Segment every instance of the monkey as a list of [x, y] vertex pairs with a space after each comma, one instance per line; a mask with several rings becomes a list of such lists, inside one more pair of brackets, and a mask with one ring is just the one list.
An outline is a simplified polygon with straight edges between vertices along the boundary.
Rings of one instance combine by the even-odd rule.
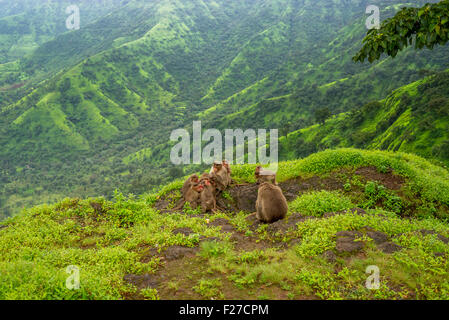
[[200, 182], [199, 181], [198, 177], [196, 174], [192, 174], [184, 183], [182, 188], [181, 191], [182, 196], [184, 197], [187, 192], [190, 188], [192, 184]]
[[264, 182], [259, 187], [258, 192], [258, 196], [256, 202], [256, 211], [255, 215], [258, 220], [267, 223], [272, 223], [285, 218], [288, 210], [288, 207], [286, 199], [282, 192], [281, 188], [275, 185], [270, 183]]
[[207, 173], [202, 174], [199, 181], [203, 186], [205, 188], [209, 188], [209, 186], [212, 190], [215, 197], [216, 189], [216, 182], [214, 178], [209, 174]]
[[270, 182], [276, 185], [277, 185], [276, 178], [276, 173], [272, 171], [268, 170], [266, 170], [260, 166], [257, 166], [255, 170], [255, 173], [256, 183], [259, 184], [266, 182]]
[[223, 163], [220, 161], [215, 161], [211, 170], [210, 177], [215, 181], [218, 192], [219, 193], [226, 189], [229, 185], [229, 182], [227, 178], [228, 173], [227, 168], [223, 167]]
[[177, 210], [183, 208], [184, 204], [187, 202], [189, 202], [192, 209], [196, 209], [199, 206], [201, 193], [203, 191], [204, 187], [202, 184], [198, 183], [191, 183], [190, 187], [189, 188], [178, 205], [173, 209]]
[[227, 185], [231, 185], [232, 181], [231, 174], [232, 172], [229, 165], [229, 163], [226, 159], [222, 161], [223, 168], [224, 167], [227, 171], [226, 179], [227, 181]]
[[216, 189], [215, 184], [208, 179], [209, 178], [205, 178], [201, 181], [201, 186], [202, 184], [203, 188], [200, 195], [200, 202], [202, 213], [207, 213], [205, 212], [210, 211], [215, 212], [216, 208]]

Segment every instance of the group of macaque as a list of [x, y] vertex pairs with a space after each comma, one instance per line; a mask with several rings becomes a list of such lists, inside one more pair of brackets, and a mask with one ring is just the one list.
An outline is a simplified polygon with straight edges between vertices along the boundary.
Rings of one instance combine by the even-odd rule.
[[182, 207], [187, 202], [189, 202], [192, 209], [196, 209], [199, 205], [203, 213], [210, 211], [215, 212], [217, 208], [216, 202], [217, 196], [227, 188], [232, 183], [231, 172], [228, 161], [225, 160], [221, 161], [215, 161], [209, 173], [205, 173], [199, 177], [195, 174], [192, 175], [185, 181], [181, 191], [183, 198], [178, 208]]
[[[215, 161], [209, 173], [205, 173], [199, 177], [195, 174], [191, 175], [185, 182], [181, 190], [183, 199], [177, 208], [181, 208], [186, 202], [190, 203], [192, 209], [196, 209], [199, 205], [203, 213], [210, 211], [215, 212], [217, 209], [217, 196], [232, 184], [231, 171], [228, 161], [225, 160], [221, 161]], [[256, 203], [256, 212], [251, 215], [256, 217], [260, 222], [271, 223], [286, 217], [288, 207], [286, 199], [276, 181], [276, 173], [262, 168], [258, 166], [255, 171], [255, 176], [258, 186], [258, 195]]]

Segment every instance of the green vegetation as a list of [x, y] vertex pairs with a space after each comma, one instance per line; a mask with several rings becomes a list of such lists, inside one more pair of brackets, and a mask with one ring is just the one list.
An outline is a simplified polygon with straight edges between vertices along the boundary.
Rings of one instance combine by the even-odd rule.
[[289, 210], [293, 212], [300, 212], [305, 215], [321, 216], [325, 213], [336, 212], [345, 210], [350, 209], [354, 207], [350, 200], [338, 192], [319, 191], [315, 192], [303, 194], [294, 201], [290, 204]]
[[447, 152], [449, 144], [449, 85], [449, 71], [445, 71], [397, 89], [384, 100], [371, 102], [349, 112], [340, 114], [329, 120], [322, 126], [316, 125], [290, 133], [287, 137], [281, 138], [281, 156], [285, 159], [308, 155], [319, 150], [329, 148], [354, 146], [360, 148], [400, 151], [418, 154], [427, 158], [437, 160], [447, 166], [449, 162], [449, 156]]
[[[184, 1], [115, 0], [104, 2], [80, 1], [82, 29], [68, 32], [65, 27], [67, 1], [16, 1], [0, 2], [0, 222], [0, 299], [449, 299], [449, 129], [448, 0], [428, 5], [425, 0], [415, 1], [416, 8], [399, 9], [409, 3], [387, 0], [378, 2], [384, 22], [379, 30], [370, 30], [359, 53], [355, 53], [365, 35], [365, 1], [324, 0]], [[279, 128], [281, 161], [276, 178], [289, 200], [288, 218], [270, 225], [259, 224], [247, 217], [254, 207], [242, 207], [235, 189], [224, 192], [220, 199], [230, 211], [205, 214], [187, 204], [180, 210], [174, 210], [186, 174], [207, 170], [204, 165], [175, 166], [169, 163], [171, 131], [177, 128], [191, 128], [193, 120], [201, 120], [203, 129], [253, 128]], [[253, 187], [255, 165], [233, 165], [233, 178], [243, 189]], [[381, 286], [377, 291], [365, 288], [366, 266], [379, 266]], [[79, 267], [81, 285], [79, 291], [66, 288], [68, 266]], [[416, 48], [434, 48], [433, 52], [405, 48], [414, 42]], [[353, 60], [363, 62], [367, 57], [371, 64], [354, 64]]]
[[421, 49], [425, 47], [433, 49], [435, 45], [445, 45], [449, 40], [449, 1], [444, 0], [433, 4], [429, 3], [420, 8], [404, 8], [392, 18], [385, 20], [380, 28], [370, 30], [363, 41], [364, 45], [360, 52], [352, 59], [362, 62], [367, 59], [371, 62], [380, 59], [381, 55], [385, 53], [390, 56], [395, 57], [399, 51], [414, 43], [416, 49]]
[[[300, 191], [289, 204], [290, 210], [285, 222], [289, 229], [272, 229], [275, 225], [262, 225], [254, 229], [250, 221], [245, 219], [247, 212], [212, 213], [202, 216], [159, 211], [160, 204], [178, 199], [182, 180], [175, 181], [157, 193], [126, 197], [117, 192], [111, 202], [103, 198], [67, 199], [53, 205], [44, 205], [30, 209], [0, 224], [0, 276], [0, 299], [272, 299], [449, 299], [448, 265], [449, 247], [449, 172], [419, 157], [403, 153], [341, 149], [321, 152], [304, 159], [280, 163], [279, 180], [284, 190], [292, 183], [298, 186], [309, 185], [311, 180], [337, 179], [339, 187], [333, 191], [325, 191], [319, 182], [310, 191]], [[341, 252], [337, 232], [360, 232], [354, 241], [365, 244], [357, 253]], [[368, 265], [377, 265], [380, 271], [380, 289], [371, 291], [365, 287]], [[80, 290], [66, 289], [66, 269], [70, 264], [80, 269]], [[232, 166], [235, 180], [252, 183], [253, 165]], [[380, 233], [401, 250], [386, 253], [369, 235], [374, 232]], [[388, 202], [393, 194], [399, 198], [404, 207], [412, 206], [407, 215]], [[357, 214], [354, 207], [371, 200], [364, 214]], [[399, 188], [387, 187], [392, 179], [402, 182]], [[433, 208], [423, 216], [418, 204]], [[289, 223], [300, 212], [306, 218]], [[222, 231], [223, 222], [233, 228]], [[334, 252], [334, 258], [329, 258], [329, 252]]]
[[[289, 140], [280, 152], [284, 160], [302, 157], [324, 148], [318, 139], [304, 143], [288, 134], [315, 124], [317, 110], [327, 110], [334, 114], [351, 111], [369, 102], [385, 98], [391, 91], [448, 67], [447, 47], [434, 48], [433, 52], [406, 50], [393, 59], [385, 59], [373, 64], [354, 64], [351, 59], [365, 33], [364, 20], [365, 3], [361, 1], [348, 1], [259, 0], [241, 3], [221, 0], [213, 2], [195, 1], [111, 1], [99, 11], [100, 2], [81, 1], [82, 21], [80, 30], [67, 32], [52, 26], [65, 27], [64, 1], [56, 6], [41, 6], [38, 1], [20, 1], [20, 6], [15, 7], [9, 2], [2, 2], [1, 22], [6, 20], [13, 30], [0, 28], [6, 37], [13, 39], [17, 33], [36, 43], [27, 53], [7, 57], [0, 65], [0, 211], [2, 217], [18, 213], [24, 207], [60, 200], [66, 196], [83, 198], [104, 195], [109, 201], [115, 188], [124, 193], [141, 194], [158, 188], [192, 171], [204, 170], [201, 166], [186, 167], [183, 172], [169, 164], [171, 130], [184, 127], [190, 129], [193, 120], [201, 119], [203, 128], [279, 128], [283, 139]], [[417, 147], [399, 150], [445, 160], [445, 140], [436, 139], [433, 150], [421, 150]], [[386, 0], [380, 3], [382, 18], [393, 17], [403, 2]], [[322, 144], [360, 147], [365, 138], [363, 134], [354, 136], [354, 142], [335, 144], [337, 137]], [[39, 27], [48, 34], [38, 40], [37, 24], [41, 16], [47, 23]], [[331, 120], [327, 111], [319, 119], [323, 131]], [[19, 32], [12, 24], [27, 20], [31, 24]], [[373, 148], [391, 149], [383, 139]], [[18, 19], [11, 19], [25, 7], [31, 8]], [[445, 123], [442, 119], [436, 127], [443, 131]], [[420, 0], [413, 5], [422, 6], [426, 2]], [[441, 101], [434, 101], [432, 105], [441, 106]], [[425, 149], [427, 145], [417, 141]]]

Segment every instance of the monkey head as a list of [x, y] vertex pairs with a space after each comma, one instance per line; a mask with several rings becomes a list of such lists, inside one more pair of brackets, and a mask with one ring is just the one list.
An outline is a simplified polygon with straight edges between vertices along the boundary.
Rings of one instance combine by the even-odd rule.
[[202, 179], [201, 182], [200, 182], [203, 187], [206, 187], [212, 185], [212, 184], [209, 178], [205, 178], [207, 179]]
[[196, 191], [197, 192], [201, 192], [204, 188], [204, 186], [203, 185], [199, 183], [196, 183], [192, 185], [192, 189]]
[[215, 173], [220, 171], [222, 169], [223, 163], [220, 161], [215, 161], [213, 165], [213, 169]]

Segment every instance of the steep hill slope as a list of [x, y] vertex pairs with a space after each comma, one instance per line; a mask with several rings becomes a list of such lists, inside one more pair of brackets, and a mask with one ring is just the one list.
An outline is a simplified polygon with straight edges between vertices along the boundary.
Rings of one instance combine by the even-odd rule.
[[[252, 211], [257, 191], [253, 176], [254, 165], [233, 166], [233, 177], [239, 185], [234, 184], [219, 200], [221, 212], [213, 214], [202, 214], [187, 207], [181, 212], [171, 209], [181, 194], [182, 179], [166, 186], [160, 193], [129, 198], [117, 193], [113, 202], [100, 198], [83, 200], [67, 199], [54, 205], [36, 207], [0, 225], [0, 275], [0, 299], [295, 299], [448, 299], [449, 215], [449, 172], [416, 156], [400, 153], [343, 149], [315, 154], [305, 159], [281, 163], [279, 174], [280, 185], [289, 202], [288, 219], [269, 225], [263, 225], [245, 217]], [[380, 277], [379, 290], [369, 290], [365, 285], [368, 275], [367, 266], [377, 266]], [[65, 286], [67, 278], [74, 269], [80, 272], [80, 290], [68, 290]]]
[[376, 102], [371, 102], [351, 112], [339, 114], [327, 121], [325, 125], [317, 125], [296, 131], [281, 139], [281, 153], [283, 158], [305, 156], [318, 150], [328, 148], [351, 146], [362, 148], [411, 152], [429, 158], [437, 159], [448, 165], [449, 157], [449, 70], [399, 88], [383, 100]]
[[[28, 0], [17, 0], [15, 1], [0, 1], [0, 65], [22, 58], [26, 55], [31, 53], [45, 43], [53, 39], [60, 34], [67, 32], [66, 23], [66, 19], [70, 15], [66, 13], [66, 8], [73, 4], [73, 1], [63, 0], [48, 0], [44, 1]], [[124, 1], [119, 0], [97, 1], [80, 0], [75, 3], [80, 10], [80, 16], [81, 26], [84, 26], [108, 13]]]

